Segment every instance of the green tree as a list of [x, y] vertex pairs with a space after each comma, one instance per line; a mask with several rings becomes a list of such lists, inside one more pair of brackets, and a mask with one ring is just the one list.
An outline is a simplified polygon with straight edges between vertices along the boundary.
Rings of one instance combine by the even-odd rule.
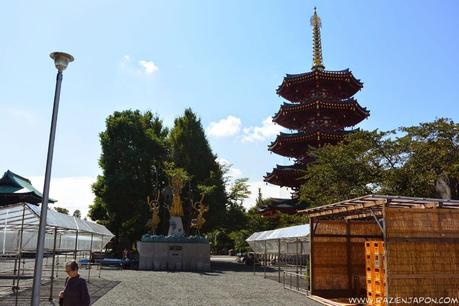
[[222, 169], [216, 160], [216, 156], [212, 152], [200, 120], [191, 109], [186, 109], [183, 115], [175, 119], [173, 127], [170, 132], [169, 141], [172, 159], [177, 167], [183, 168], [190, 174], [191, 178], [187, 188], [185, 187], [183, 192], [184, 224], [185, 230], [189, 232], [192, 216], [191, 203], [199, 199], [200, 195], [199, 185], [212, 187], [211, 192], [208, 193], [204, 201], [208, 205], [209, 210], [206, 216], [206, 222], [202, 230], [205, 232], [222, 226], [225, 222], [225, 212], [226, 194]]
[[321, 205], [335, 202], [372, 193], [378, 193], [418, 197], [452, 198], [459, 199], [459, 125], [449, 119], [441, 118], [432, 122], [422, 123], [415, 126], [399, 128], [398, 133], [394, 131], [383, 132], [375, 131], [362, 131], [348, 135], [343, 142], [334, 146], [326, 146], [313, 150], [315, 160], [307, 169], [304, 184], [301, 188], [301, 200], [314, 205]]
[[240, 178], [235, 180], [231, 187], [228, 195], [226, 213], [226, 218], [229, 222], [226, 222], [226, 228], [230, 231], [237, 231], [242, 229], [246, 227], [247, 220], [245, 208], [243, 206], [243, 201], [249, 197], [251, 193], [249, 189], [248, 178]]
[[231, 187], [230, 191], [228, 195], [228, 201], [232, 204], [242, 205], [244, 200], [248, 198], [249, 197], [251, 193], [249, 189], [248, 180], [250, 179], [246, 178], [239, 178], [234, 181], [234, 183]]
[[69, 215], [69, 210], [66, 208], [58, 207], [54, 207], [54, 210], [60, 213], [64, 214]]
[[263, 198], [261, 190], [261, 188], [258, 188], [258, 192], [255, 206], [258, 207], [260, 207], [264, 205], [265, 204]]
[[81, 211], [77, 209], [77, 210], [74, 211], [73, 216], [77, 218], [81, 218]]
[[246, 240], [252, 233], [248, 230], [246, 229], [242, 229], [238, 231], [234, 231], [229, 234], [230, 239], [232, 240], [234, 245], [234, 249], [238, 252], [247, 252], [249, 246]]
[[[301, 188], [301, 200], [314, 206], [327, 204], [375, 192], [381, 188], [381, 182], [383, 179], [383, 175], [385, 160], [383, 156], [386, 152], [387, 143], [390, 142], [389, 133], [374, 131], [360, 131], [350, 135], [341, 143], [337, 145], [327, 145], [313, 150], [312, 154], [315, 160], [307, 167], [305, 178], [305, 182]], [[391, 155], [386, 158], [391, 160]]]
[[210, 231], [205, 235], [210, 244], [211, 252], [214, 254], [227, 254], [229, 249], [233, 248], [234, 243], [233, 242], [229, 236], [228, 231], [222, 228], [218, 228], [211, 231]]
[[162, 166], [167, 157], [166, 140], [168, 132], [163, 126], [162, 121], [150, 112], [143, 112], [128, 110], [111, 114], [106, 120], [106, 130], [99, 134], [102, 151], [99, 164], [103, 172], [92, 187], [96, 197], [94, 203], [90, 206], [89, 217], [107, 226], [115, 235], [114, 249], [124, 247], [119, 245], [120, 239], [128, 246], [135, 241], [146, 231], [146, 224], [150, 214], [146, 199], [147, 195], [153, 195], [158, 175], [160, 177], [159, 181], [165, 181], [164, 173]]
[[391, 193], [409, 196], [459, 199], [459, 125], [449, 119], [441, 118], [431, 122], [426, 122], [415, 126], [399, 128], [402, 136], [395, 140], [399, 148], [399, 154], [401, 162], [399, 166], [389, 173], [386, 182], [385, 191]]

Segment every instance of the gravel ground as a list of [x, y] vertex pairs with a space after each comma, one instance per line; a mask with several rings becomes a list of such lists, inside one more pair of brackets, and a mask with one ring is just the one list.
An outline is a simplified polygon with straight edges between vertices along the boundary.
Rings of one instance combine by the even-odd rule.
[[117, 270], [104, 271], [102, 277], [107, 280], [120, 281], [120, 283], [97, 301], [94, 306], [135, 305], [258, 305], [308, 305], [304, 295], [284, 289], [282, 285], [269, 279], [264, 279], [261, 271], [254, 276], [252, 270], [234, 262], [234, 258], [228, 257], [212, 257], [212, 272], [205, 273], [175, 272], [135, 271], [130, 270], [116, 271]]

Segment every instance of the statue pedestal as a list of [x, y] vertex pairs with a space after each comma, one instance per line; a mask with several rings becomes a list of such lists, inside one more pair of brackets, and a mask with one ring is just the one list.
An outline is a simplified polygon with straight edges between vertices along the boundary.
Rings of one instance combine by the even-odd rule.
[[181, 217], [177, 216], [171, 216], [169, 220], [169, 227], [168, 236], [184, 236], [185, 233], [184, 232], [183, 225]]
[[210, 248], [209, 243], [202, 243], [184, 242], [180, 241], [174, 242], [172, 238], [171, 241], [137, 241], [137, 249], [139, 253], [139, 269], [144, 270], [182, 271], [210, 271]]

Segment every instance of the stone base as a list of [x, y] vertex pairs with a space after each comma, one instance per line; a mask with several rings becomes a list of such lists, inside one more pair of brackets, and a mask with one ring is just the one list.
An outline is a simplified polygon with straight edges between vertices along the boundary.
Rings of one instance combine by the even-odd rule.
[[208, 243], [190, 243], [156, 242], [149, 242], [137, 241], [137, 249], [139, 253], [139, 270], [181, 271], [210, 271], [210, 247]]

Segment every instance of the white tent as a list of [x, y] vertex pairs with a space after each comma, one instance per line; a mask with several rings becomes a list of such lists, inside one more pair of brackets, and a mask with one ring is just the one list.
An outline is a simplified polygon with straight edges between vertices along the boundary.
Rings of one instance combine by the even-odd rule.
[[308, 223], [303, 225], [300, 225], [277, 229], [268, 231], [256, 232], [246, 239], [250, 247], [257, 253], [265, 253], [266, 248], [266, 253], [275, 254], [281, 253], [282, 254], [309, 254], [309, 239], [310, 227]]
[[[45, 249], [49, 250], [53, 250], [55, 242], [56, 251], [89, 251], [102, 250], [114, 235], [104, 226], [90, 221], [80, 219], [48, 209], [47, 215], [45, 243]], [[35, 252], [37, 244], [38, 230], [41, 207], [31, 204], [21, 203], [0, 207], [0, 254], [7, 254], [16, 253], [19, 251], [26, 251]]]

